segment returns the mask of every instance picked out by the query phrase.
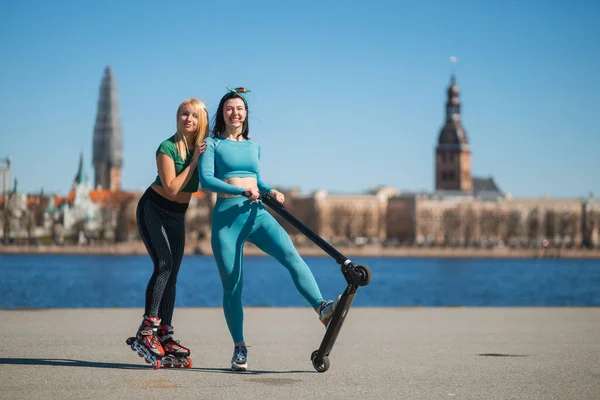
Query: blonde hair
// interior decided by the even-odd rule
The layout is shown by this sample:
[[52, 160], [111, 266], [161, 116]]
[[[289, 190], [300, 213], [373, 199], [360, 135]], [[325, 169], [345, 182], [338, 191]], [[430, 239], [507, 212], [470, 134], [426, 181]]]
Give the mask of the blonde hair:
[[[195, 146], [203, 141], [209, 134], [209, 129], [208, 112], [204, 103], [195, 98], [191, 97], [183, 101], [178, 107], [176, 117], [176, 123], [177, 131], [175, 135], [175, 144], [182, 159], [185, 160], [190, 147], [192, 147], [192, 151]], [[189, 105], [193, 107], [198, 115], [198, 128], [194, 136], [194, 142], [192, 145], [188, 144], [186, 138], [179, 129], [179, 125], [182, 107]]]

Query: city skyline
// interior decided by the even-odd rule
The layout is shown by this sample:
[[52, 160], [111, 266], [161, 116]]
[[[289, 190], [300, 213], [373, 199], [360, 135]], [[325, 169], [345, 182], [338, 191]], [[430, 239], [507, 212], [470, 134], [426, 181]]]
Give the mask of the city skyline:
[[[435, 190], [435, 145], [444, 120], [445, 93], [453, 70], [449, 57], [457, 55], [456, 76], [463, 104], [463, 122], [470, 137], [473, 176], [493, 176], [502, 191], [521, 197], [585, 197], [589, 192], [600, 193], [600, 184], [593, 173], [600, 168], [593, 101], [600, 90], [600, 80], [593, 71], [600, 67], [600, 52], [593, 43], [600, 31], [593, 22], [600, 6], [587, 2], [511, 3], [504, 7], [466, 2], [454, 6], [434, 1], [435, 13], [422, 4], [388, 10], [382, 3], [352, 3], [341, 10], [327, 4], [315, 11], [315, 5], [238, 7], [248, 14], [242, 30], [245, 44], [236, 45], [236, 31], [217, 29], [229, 20], [228, 10], [217, 5], [194, 9], [217, 19], [206, 22], [207, 32], [220, 32], [204, 43], [207, 53], [177, 49], [185, 35], [156, 33], [151, 22], [164, 21], [167, 31], [177, 13], [152, 4], [127, 26], [128, 5], [113, 5], [115, 30], [100, 29], [103, 16], [111, 14], [90, 5], [67, 6], [27, 2], [4, 6], [0, 44], [7, 59], [2, 63], [0, 127], [1, 158], [12, 154], [12, 172], [22, 191], [67, 194], [82, 151], [88, 176], [92, 171], [92, 137], [102, 71], [111, 64], [118, 82], [124, 153], [122, 189], [141, 192], [155, 177], [154, 151], [159, 142], [173, 133], [176, 107], [184, 98], [195, 96], [206, 102], [212, 114], [227, 85], [249, 87], [251, 134], [262, 146], [262, 179], [279, 188], [300, 188], [304, 193], [319, 189], [341, 193], [358, 193], [380, 184], [408, 191]], [[231, 42], [242, 66], [218, 59]], [[23, 107], [34, 99], [35, 116], [23, 116]], [[261, 12], [267, 9], [286, 23], [268, 20]], [[327, 21], [329, 30], [312, 26]], [[31, 152], [40, 165], [31, 164]], [[27, 4], [38, 4], [31, 13]]]

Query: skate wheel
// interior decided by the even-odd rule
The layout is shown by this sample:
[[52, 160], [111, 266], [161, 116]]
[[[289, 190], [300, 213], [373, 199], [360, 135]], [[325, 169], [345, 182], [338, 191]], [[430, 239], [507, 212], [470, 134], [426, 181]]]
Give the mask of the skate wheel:
[[318, 350], [316, 350], [312, 353], [311, 357], [311, 361], [312, 359], [313, 366], [317, 372], [324, 372], [328, 370], [330, 366], [330, 362], [328, 356], [318, 357]]
[[189, 358], [186, 359], [186, 365], [185, 363], [184, 368], [188, 369], [192, 367], [192, 360]]
[[153, 364], [153, 369], [156, 370], [160, 368], [161, 366], [161, 362], [160, 360], [156, 360], [156, 362], [157, 363]]
[[[138, 356], [143, 358], [145, 356], [143, 354], [139, 353], [137, 353]], [[135, 349], [132, 350], [137, 351]]]
[[[148, 364], [152, 364], [152, 362], [147, 359], [144, 359], [144, 361]], [[139, 356], [144, 357], [142, 355]]]

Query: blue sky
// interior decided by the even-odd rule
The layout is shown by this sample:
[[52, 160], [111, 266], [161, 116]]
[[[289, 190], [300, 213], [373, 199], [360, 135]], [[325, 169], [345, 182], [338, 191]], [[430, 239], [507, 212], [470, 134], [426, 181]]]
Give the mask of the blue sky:
[[124, 146], [123, 188], [143, 191], [156, 177], [154, 151], [160, 142], [174, 133], [176, 108], [183, 99], [194, 96], [206, 102], [212, 115], [227, 85], [249, 87], [251, 134], [262, 146], [261, 174], [266, 183], [285, 188], [297, 187], [306, 193], [320, 188], [335, 192], [357, 193], [380, 184], [404, 190], [432, 190], [434, 185], [434, 147], [444, 120], [445, 93], [452, 69], [449, 56], [457, 56], [456, 73], [462, 96], [463, 122], [471, 143], [473, 176], [494, 176], [501, 189], [518, 197], [577, 197], [600, 193], [600, 44], [600, 2], [589, 0], [403, 1], [235, 1], [221, 2], [21, 1], [0, 1], [0, 157], [13, 156], [13, 173], [22, 191], [68, 193], [82, 151], [87, 173], [92, 179], [92, 136], [101, 76], [107, 64], [113, 67], [118, 87]]

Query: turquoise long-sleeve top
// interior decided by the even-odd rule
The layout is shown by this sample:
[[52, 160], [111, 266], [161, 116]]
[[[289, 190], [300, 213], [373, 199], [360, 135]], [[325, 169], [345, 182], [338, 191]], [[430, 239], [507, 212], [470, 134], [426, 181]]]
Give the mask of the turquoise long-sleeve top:
[[244, 189], [230, 184], [223, 181], [224, 179], [238, 177], [252, 177], [256, 178], [259, 192], [264, 193], [273, 190], [260, 179], [259, 167], [260, 155], [260, 147], [255, 141], [251, 140], [235, 141], [222, 138], [210, 137], [205, 140], [207, 144], [206, 150], [200, 157], [200, 161], [198, 165], [199, 171], [200, 183], [203, 188], [216, 193], [237, 195], [241, 195]]

